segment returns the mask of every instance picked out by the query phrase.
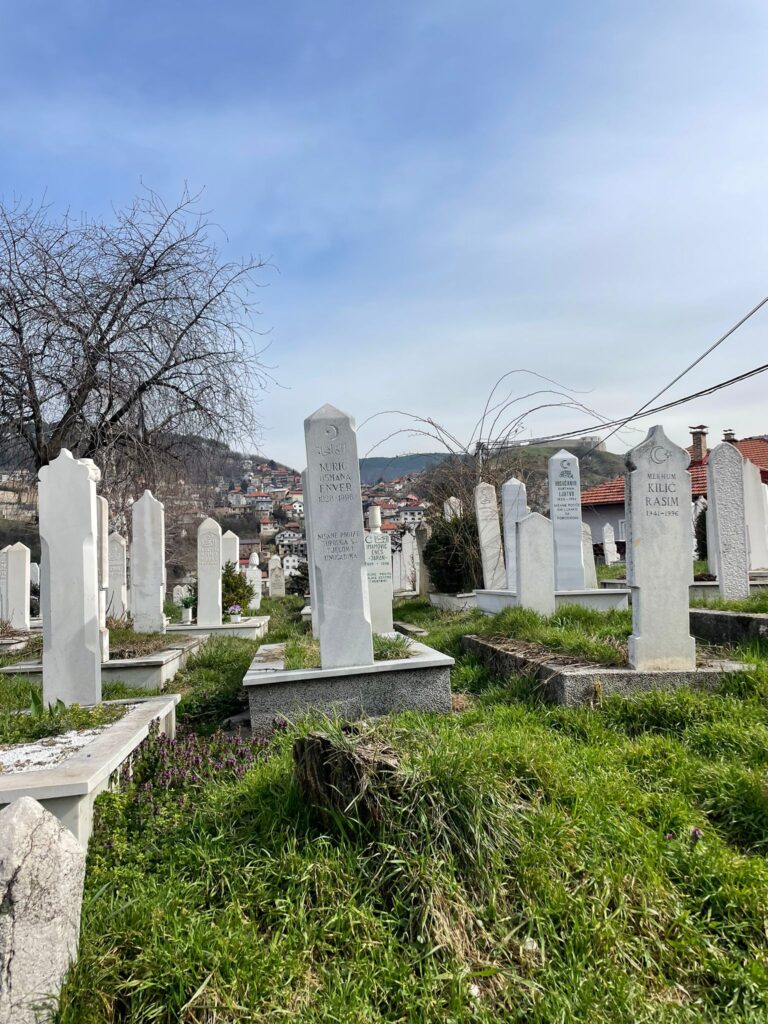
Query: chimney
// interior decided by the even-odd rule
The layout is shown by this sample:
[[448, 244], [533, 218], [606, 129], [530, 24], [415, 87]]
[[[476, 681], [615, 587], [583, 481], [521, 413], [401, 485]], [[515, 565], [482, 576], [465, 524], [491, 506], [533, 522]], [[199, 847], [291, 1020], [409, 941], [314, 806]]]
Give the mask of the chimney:
[[723, 441], [726, 442], [735, 443], [736, 439], [734, 431], [731, 429], [725, 429], [723, 433]]
[[707, 435], [708, 427], [705, 425], [699, 425], [690, 427], [692, 442], [692, 448], [691, 461], [694, 463], [701, 462], [707, 454]]

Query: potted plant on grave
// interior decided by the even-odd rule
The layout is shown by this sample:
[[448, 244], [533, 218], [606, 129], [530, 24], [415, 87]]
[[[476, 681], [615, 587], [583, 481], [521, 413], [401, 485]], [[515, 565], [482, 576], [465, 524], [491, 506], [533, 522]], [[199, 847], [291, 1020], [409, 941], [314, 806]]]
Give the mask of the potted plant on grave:
[[181, 605], [181, 624], [191, 624], [193, 616], [193, 609], [196, 603], [196, 597], [193, 595], [189, 595], [182, 598]]
[[242, 610], [240, 604], [233, 604], [228, 607], [228, 611], [230, 622], [236, 623], [241, 621], [241, 612]]

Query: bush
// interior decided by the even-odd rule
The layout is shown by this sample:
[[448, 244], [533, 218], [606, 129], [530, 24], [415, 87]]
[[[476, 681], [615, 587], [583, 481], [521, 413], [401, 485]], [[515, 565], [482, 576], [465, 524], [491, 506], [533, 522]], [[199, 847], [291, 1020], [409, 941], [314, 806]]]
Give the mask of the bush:
[[424, 559], [434, 586], [438, 592], [452, 594], [470, 591], [482, 585], [482, 576], [476, 519], [473, 513], [466, 513], [448, 520], [439, 519], [434, 523], [432, 535], [424, 548]]
[[244, 609], [248, 609], [255, 595], [255, 588], [246, 578], [243, 574], [239, 573], [233, 562], [227, 562], [222, 573], [222, 606], [225, 610], [234, 605], [239, 605]]

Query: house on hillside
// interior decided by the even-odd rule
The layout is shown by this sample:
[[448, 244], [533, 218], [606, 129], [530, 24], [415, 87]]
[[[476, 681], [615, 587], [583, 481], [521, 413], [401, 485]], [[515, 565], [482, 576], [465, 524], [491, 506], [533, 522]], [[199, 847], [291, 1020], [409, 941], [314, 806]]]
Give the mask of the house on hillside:
[[[616, 540], [624, 542], [626, 525], [624, 488], [626, 478], [622, 475], [582, 491], [581, 497], [582, 509], [582, 520], [591, 528], [593, 544], [602, 544], [602, 528], [607, 522], [613, 527]], [[691, 457], [690, 470], [692, 489], [692, 499], [694, 503], [700, 498], [707, 496], [707, 458], [710, 450], [707, 446], [707, 426], [690, 427], [692, 443], [687, 449]], [[721, 440], [733, 443], [743, 456], [759, 468], [763, 483], [768, 483], [768, 435], [755, 436], [737, 440], [732, 431], [726, 430]]]

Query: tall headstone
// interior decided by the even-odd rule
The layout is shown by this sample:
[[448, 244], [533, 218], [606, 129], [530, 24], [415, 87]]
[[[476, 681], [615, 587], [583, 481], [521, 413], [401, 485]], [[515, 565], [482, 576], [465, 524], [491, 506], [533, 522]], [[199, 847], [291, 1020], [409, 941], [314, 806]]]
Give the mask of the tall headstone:
[[262, 590], [262, 576], [258, 554], [254, 552], [249, 556], [249, 561], [245, 571], [246, 581], [254, 588], [254, 596], [251, 600], [250, 607], [254, 609], [259, 609], [261, 604]]
[[39, 471], [39, 525], [42, 551], [41, 574], [41, 604], [43, 623], [43, 697], [47, 705], [60, 699], [66, 704], [92, 705], [101, 701], [101, 661], [98, 590], [96, 485], [100, 478], [100, 471], [90, 459], [75, 459], [68, 450], [63, 449], [58, 457]]
[[229, 530], [222, 535], [222, 570], [229, 561], [235, 566], [235, 569], [239, 571], [240, 550], [240, 539], [233, 531]]
[[418, 593], [420, 597], [425, 597], [434, 590], [429, 571], [425, 558], [425, 549], [431, 535], [431, 528], [428, 523], [422, 522], [416, 528], [415, 533], [415, 537], [419, 562]]
[[696, 669], [695, 643], [689, 630], [689, 588], [693, 580], [690, 546], [690, 526], [691, 480], [687, 470], [690, 460], [688, 452], [672, 443], [665, 435], [662, 427], [658, 425], [651, 428], [645, 440], [625, 455], [628, 472], [626, 490], [627, 546], [627, 575], [632, 594], [633, 632], [629, 639], [629, 662], [632, 668], [642, 671], [684, 671]]
[[40, 583], [40, 567], [38, 563], [32, 562], [30, 564], [30, 584], [39, 587]]
[[556, 590], [561, 591], [584, 590], [585, 584], [581, 522], [581, 501], [579, 459], [565, 450], [561, 450], [548, 460], [549, 507], [553, 528], [555, 559], [555, 572]]
[[307, 549], [307, 568], [309, 583], [310, 600], [311, 628], [313, 637], [319, 637], [318, 617], [316, 595], [316, 586], [315, 563], [311, 550], [312, 537], [311, 514], [312, 510], [309, 498], [309, 490], [308, 475], [306, 469], [301, 473], [304, 510], [304, 526]]
[[489, 483], [479, 483], [474, 489], [474, 500], [480, 548], [484, 587], [487, 590], [502, 590], [506, 588], [506, 574], [503, 553], [497, 501], [495, 487]]
[[506, 569], [506, 585], [508, 590], [513, 591], [516, 585], [516, 541], [517, 523], [530, 512], [527, 503], [527, 493], [525, 484], [513, 476], [503, 484], [501, 490], [503, 525], [504, 550]]
[[393, 575], [393, 587], [394, 593], [404, 593], [411, 594], [418, 591], [418, 578], [417, 547], [415, 535], [410, 529], [405, 528], [400, 536], [399, 547], [392, 553]]
[[614, 530], [611, 524], [605, 523], [602, 529], [604, 559], [606, 565], [614, 564], [620, 561], [620, 558], [615, 540]]
[[544, 616], [552, 615], [555, 611], [555, 591], [553, 530], [551, 521], [537, 513], [529, 513], [518, 521], [516, 532], [516, 577], [515, 588], [518, 606], [530, 609]]
[[745, 512], [749, 552], [749, 563], [750, 571], [768, 570], [768, 524], [765, 513], [763, 486], [759, 468], [748, 459], [744, 457], [743, 464]]
[[582, 541], [583, 557], [585, 589], [597, 589], [597, 579], [594, 552], [591, 529], [587, 524], [582, 523]]
[[112, 532], [108, 538], [108, 574], [107, 613], [111, 618], [121, 619], [125, 617], [128, 611], [127, 588], [127, 547], [125, 539], [118, 532]]
[[393, 569], [390, 537], [381, 531], [381, 512], [377, 506], [371, 506], [368, 512], [369, 531], [365, 536], [365, 553], [371, 623], [373, 632], [377, 634], [389, 633], [393, 631]]
[[269, 589], [271, 598], [283, 598], [286, 596], [285, 575], [285, 569], [279, 564], [269, 569]]
[[454, 496], [450, 496], [444, 503], [444, 519], [449, 521], [456, 517], [460, 517], [463, 513], [463, 509], [461, 500]]
[[107, 500], [102, 496], [97, 495], [97, 533], [99, 592], [99, 607], [100, 639], [102, 663], [109, 661], [109, 633], [106, 627], [107, 607], [109, 580], [109, 568], [108, 525], [109, 517]]
[[30, 550], [21, 541], [0, 550], [0, 618], [14, 629], [28, 632], [30, 626], [29, 598], [30, 594]]
[[197, 531], [197, 567], [198, 571], [197, 626], [220, 626], [222, 622], [221, 550], [222, 546], [222, 532], [219, 523], [209, 517], [202, 521]]
[[325, 405], [305, 420], [305, 432], [309, 498], [311, 530], [310, 546], [315, 568], [316, 593], [313, 598], [317, 605], [322, 667], [329, 668], [371, 665], [373, 661], [372, 633], [368, 600], [360, 478], [355, 430], [352, 418], [330, 405]]
[[145, 490], [141, 498], [132, 505], [131, 580], [131, 609], [134, 629], [139, 632], [165, 632], [164, 599], [165, 577], [165, 525], [163, 504], [155, 498], [149, 490]]
[[721, 597], [727, 601], [749, 597], [749, 548], [747, 531], [743, 457], [733, 444], [723, 442], [715, 447], [709, 454], [707, 465], [707, 488], [716, 563], [718, 568], [718, 584]]

